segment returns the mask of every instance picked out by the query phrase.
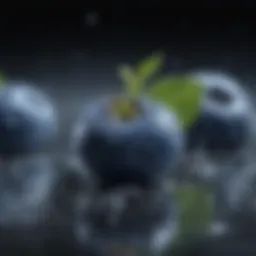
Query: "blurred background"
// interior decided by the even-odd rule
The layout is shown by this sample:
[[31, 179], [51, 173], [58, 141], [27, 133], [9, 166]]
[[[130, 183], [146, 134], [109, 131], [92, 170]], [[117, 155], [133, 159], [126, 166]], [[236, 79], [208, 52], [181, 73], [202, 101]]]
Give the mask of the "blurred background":
[[179, 2], [182, 8], [176, 8], [174, 3], [169, 3], [164, 6], [156, 2], [146, 6], [142, 4], [133, 8], [125, 2], [116, 3], [110, 2], [108, 8], [102, 10], [90, 8], [70, 8], [66, 6], [59, 8], [35, 7], [7, 8], [2, 10], [0, 18], [1, 37], [0, 48], [0, 68], [10, 79], [31, 81], [43, 88], [56, 100], [60, 110], [62, 131], [56, 147], [57, 150], [65, 148], [71, 123], [84, 102], [97, 95], [121, 89], [117, 74], [117, 65], [123, 63], [133, 63], [156, 50], [163, 50], [168, 55], [166, 72], [173, 72], [200, 69], [211, 69], [224, 71], [235, 75], [251, 87], [255, 83], [256, 63], [256, 44], [254, 19], [253, 12], [250, 13], [250, 4], [253, 9], [255, 3], [248, 1], [244, 3], [244, 7], [235, 8], [224, 8], [221, 1], [202, 3], [196, 2], [189, 8], [184, 8], [187, 3]]

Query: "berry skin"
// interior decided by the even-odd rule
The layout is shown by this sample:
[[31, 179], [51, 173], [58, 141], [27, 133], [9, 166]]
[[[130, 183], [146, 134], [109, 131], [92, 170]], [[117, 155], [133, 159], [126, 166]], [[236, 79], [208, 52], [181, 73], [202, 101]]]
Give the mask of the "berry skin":
[[57, 131], [57, 119], [54, 107], [46, 95], [38, 89], [33, 86], [17, 82], [19, 83], [11, 83], [0, 89], [0, 139], [1, 143], [0, 146], [0, 156], [9, 158], [21, 155], [34, 153], [42, 150], [46, 145], [52, 141]]
[[175, 115], [156, 103], [143, 99], [138, 100], [135, 104], [138, 107], [133, 118], [129, 120], [121, 120], [114, 112], [111, 108], [116, 99], [115, 97], [110, 97], [98, 101], [87, 108], [75, 128], [75, 144], [82, 159], [96, 175], [100, 182], [101, 188], [109, 188], [122, 185], [129, 184], [147, 187], [155, 184], [163, 178], [169, 170], [173, 168], [182, 154], [184, 146], [184, 136]]
[[205, 93], [202, 102], [201, 115], [190, 131], [190, 146], [193, 148], [198, 146], [202, 146], [209, 152], [234, 152], [242, 148], [247, 144], [250, 134], [252, 115], [252, 107], [250, 104], [250, 100], [245, 92], [236, 81], [223, 74], [210, 72], [200, 72], [191, 75], [201, 81], [205, 89]]

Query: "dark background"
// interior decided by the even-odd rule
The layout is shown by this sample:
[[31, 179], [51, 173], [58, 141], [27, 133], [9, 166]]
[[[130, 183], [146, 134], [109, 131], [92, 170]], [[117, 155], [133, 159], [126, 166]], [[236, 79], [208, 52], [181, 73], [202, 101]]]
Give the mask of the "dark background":
[[[228, 8], [221, 6], [221, 2], [216, 1], [200, 3], [195, 1], [191, 8], [184, 2], [180, 1], [176, 3], [170, 2], [162, 7], [159, 1], [151, 6], [136, 8], [132, 8], [125, 2], [114, 3], [110, 2], [112, 8], [100, 9], [81, 8], [74, 9], [68, 7], [58, 8], [11, 8], [1, 9], [0, 26], [0, 68], [10, 79], [25, 80], [34, 82], [46, 90], [56, 101], [60, 109], [62, 129], [58, 145], [59, 149], [66, 144], [70, 126], [83, 102], [99, 94], [120, 89], [116, 69], [117, 65], [124, 62], [132, 63], [156, 50], [163, 50], [168, 56], [166, 71], [171, 72], [205, 68], [225, 71], [234, 74], [250, 85], [254, 85], [256, 70], [256, 50], [254, 8], [253, 2], [245, 1], [243, 6], [234, 4]], [[176, 8], [175, 4], [180, 4], [184, 8]], [[95, 11], [98, 16], [94, 21]]]

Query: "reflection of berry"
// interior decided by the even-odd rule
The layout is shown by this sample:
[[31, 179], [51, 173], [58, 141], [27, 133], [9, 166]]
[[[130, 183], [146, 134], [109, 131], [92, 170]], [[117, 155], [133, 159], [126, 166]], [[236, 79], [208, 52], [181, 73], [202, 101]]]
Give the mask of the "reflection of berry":
[[242, 255], [251, 256], [255, 255], [256, 250], [255, 243], [255, 236], [251, 234], [252, 235], [247, 235], [237, 230], [236, 231], [232, 229], [232, 226], [229, 226], [227, 230], [221, 234], [217, 235], [213, 234], [210, 234], [199, 237], [193, 238], [186, 243], [183, 243], [175, 250], [176, 251], [166, 255], [192, 256], [190, 255], [197, 256], [216, 256], [237, 255]]
[[126, 120], [124, 120], [111, 108], [115, 105], [115, 97], [102, 100], [95, 103], [86, 110], [85, 114], [79, 122], [77, 129], [78, 132], [76, 140], [78, 142], [79, 152], [83, 159], [100, 180], [105, 188], [123, 184], [136, 184], [142, 186], [148, 186], [158, 182], [175, 163], [183, 151], [184, 141], [183, 134], [174, 114], [169, 112], [157, 104], [144, 99], [132, 104], [130, 111], [124, 110]]
[[203, 146], [210, 151], [234, 151], [242, 148], [248, 140], [252, 110], [250, 105], [250, 101], [242, 88], [240, 88], [236, 81], [233, 80], [225, 75], [216, 73], [199, 72], [194, 76], [201, 81], [205, 87], [205, 95], [202, 101], [201, 115], [195, 125], [191, 130], [190, 139], [191, 146]]
[[226, 202], [226, 206], [228, 209], [226, 218], [231, 222], [233, 226], [240, 229], [243, 228], [244, 232], [252, 234], [252, 233], [256, 234], [256, 220], [255, 216], [256, 212], [256, 177], [255, 164], [252, 164], [236, 171], [229, 179], [226, 179], [226, 182], [222, 182], [222, 195]]
[[[55, 173], [48, 161], [45, 161], [41, 159], [36, 159], [36, 161], [27, 161], [14, 163], [10, 166], [6, 167], [6, 170], [2, 170], [1, 183], [0, 208], [0, 228], [2, 236], [0, 238], [0, 246], [1, 254], [16, 255], [22, 255], [36, 253], [36, 248], [44, 237], [45, 228], [43, 227], [43, 223], [47, 215], [49, 203], [49, 199], [52, 195]], [[29, 249], [29, 245], [33, 244], [33, 247]]]
[[7, 165], [2, 171], [0, 189], [1, 192], [0, 197], [0, 254], [5, 255], [56, 255], [56, 252], [65, 252], [66, 255], [75, 255], [74, 252], [77, 246], [73, 232], [74, 224], [78, 215], [80, 215], [76, 200], [79, 196], [83, 184], [83, 176], [76, 172], [72, 172], [64, 169], [58, 170], [56, 165], [48, 159], [43, 157], [36, 157], [32, 159], [23, 159]]
[[178, 216], [176, 206], [173, 202], [169, 192], [157, 191], [148, 192], [137, 190], [133, 188], [116, 189], [110, 193], [105, 193], [100, 196], [95, 198], [89, 214], [88, 222], [90, 223], [90, 234], [89, 239], [86, 244], [84, 242], [85, 252], [89, 251], [88, 255], [106, 255], [107, 251], [109, 255], [121, 255], [121, 251], [125, 255], [151, 255], [161, 255], [173, 242], [176, 236]]
[[16, 83], [12, 84], [8, 84], [0, 90], [0, 138], [1, 142], [0, 147], [0, 156], [12, 157], [18, 155], [34, 152], [42, 149], [45, 145], [51, 141], [56, 133], [57, 126], [55, 110], [46, 95], [45, 95], [39, 90], [23, 83]]

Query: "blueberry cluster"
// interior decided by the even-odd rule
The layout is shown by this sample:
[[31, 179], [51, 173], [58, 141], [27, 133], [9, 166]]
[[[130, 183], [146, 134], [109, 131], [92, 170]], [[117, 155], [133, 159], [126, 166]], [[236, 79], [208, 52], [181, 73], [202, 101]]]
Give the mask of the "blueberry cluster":
[[[49, 151], [58, 133], [58, 114], [52, 100], [35, 86], [20, 82], [8, 83], [0, 88], [0, 254], [9, 256], [52, 255], [59, 253], [66, 255], [102, 255], [106, 256], [137, 255], [223, 255], [227, 253], [235, 253], [233, 244], [241, 243], [243, 250], [239, 255], [252, 255], [256, 250], [253, 239], [255, 219], [255, 193], [254, 182], [256, 174], [253, 167], [246, 165], [235, 166], [234, 160], [245, 159], [253, 138], [254, 116], [252, 103], [246, 91], [234, 80], [222, 74], [207, 72], [196, 72], [189, 75], [200, 80], [204, 90], [199, 115], [190, 129], [182, 128], [182, 122], [176, 113], [162, 103], [151, 100], [145, 96], [131, 97], [121, 94], [106, 96], [85, 105], [75, 125], [71, 135], [71, 146], [74, 151], [74, 156], [56, 156]], [[179, 219], [182, 207], [175, 196], [176, 189], [187, 184], [209, 186], [216, 199], [216, 208], [222, 209], [220, 216], [216, 216], [202, 239], [191, 234], [188, 244], [173, 248], [180, 232]], [[206, 169], [206, 165], [199, 164], [195, 155], [201, 153], [210, 161], [224, 158], [226, 163], [216, 164], [214, 178], [209, 181], [198, 168]], [[223, 228], [221, 232], [216, 232], [213, 225], [220, 220]], [[177, 175], [182, 167], [186, 166], [183, 176]], [[196, 166], [196, 173], [190, 171]]]

